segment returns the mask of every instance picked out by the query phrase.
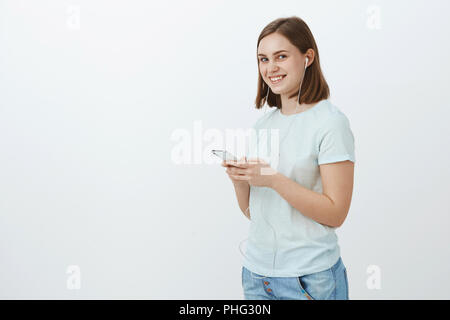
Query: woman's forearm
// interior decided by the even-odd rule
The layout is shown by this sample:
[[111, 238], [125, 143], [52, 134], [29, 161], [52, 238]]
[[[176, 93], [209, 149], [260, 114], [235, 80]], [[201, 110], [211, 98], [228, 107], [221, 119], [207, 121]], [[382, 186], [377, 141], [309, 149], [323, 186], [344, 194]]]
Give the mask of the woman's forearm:
[[340, 221], [341, 217], [336, 211], [336, 207], [331, 199], [325, 195], [315, 192], [304, 187], [296, 182], [277, 172], [274, 176], [270, 187], [283, 197], [288, 203], [304, 215], [322, 224], [332, 227], [339, 227], [342, 222]]
[[250, 185], [247, 183], [234, 183], [234, 187], [235, 189], [236, 195], [240, 209], [249, 220], [251, 219], [250, 216], [249, 207], [249, 201]]

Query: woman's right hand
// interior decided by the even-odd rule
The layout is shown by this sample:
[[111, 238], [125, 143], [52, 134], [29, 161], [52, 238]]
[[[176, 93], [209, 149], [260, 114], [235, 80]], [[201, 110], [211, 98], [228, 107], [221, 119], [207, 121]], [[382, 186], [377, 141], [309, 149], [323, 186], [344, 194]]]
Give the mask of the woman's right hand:
[[245, 186], [249, 185], [247, 180], [242, 180], [237, 178], [242, 175], [238, 172], [242, 170], [247, 170], [236, 166], [234, 166], [240, 162], [246, 162], [247, 160], [245, 156], [237, 161], [226, 161], [224, 160], [221, 165], [227, 168], [226, 172], [231, 180], [235, 186]]

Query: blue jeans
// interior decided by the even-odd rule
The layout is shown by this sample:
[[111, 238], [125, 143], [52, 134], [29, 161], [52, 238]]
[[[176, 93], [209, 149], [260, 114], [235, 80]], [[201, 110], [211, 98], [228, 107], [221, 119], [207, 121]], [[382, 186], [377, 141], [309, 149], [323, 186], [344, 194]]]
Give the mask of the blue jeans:
[[244, 296], [246, 300], [348, 300], [348, 282], [346, 269], [341, 258], [331, 268], [315, 273], [305, 275], [298, 277], [266, 277], [261, 279], [257, 278], [263, 276], [252, 272], [243, 266], [242, 269], [242, 285], [244, 292]]

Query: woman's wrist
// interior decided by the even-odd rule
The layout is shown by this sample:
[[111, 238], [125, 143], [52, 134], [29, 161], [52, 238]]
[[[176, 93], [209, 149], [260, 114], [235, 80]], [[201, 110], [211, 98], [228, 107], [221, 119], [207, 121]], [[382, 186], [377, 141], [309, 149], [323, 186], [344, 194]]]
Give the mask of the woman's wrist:
[[271, 176], [270, 181], [268, 186], [276, 191], [276, 189], [278, 185], [284, 176], [279, 172], [277, 172], [277, 173]]
[[246, 181], [233, 181], [233, 184], [235, 188], [245, 188], [249, 186], [248, 182]]

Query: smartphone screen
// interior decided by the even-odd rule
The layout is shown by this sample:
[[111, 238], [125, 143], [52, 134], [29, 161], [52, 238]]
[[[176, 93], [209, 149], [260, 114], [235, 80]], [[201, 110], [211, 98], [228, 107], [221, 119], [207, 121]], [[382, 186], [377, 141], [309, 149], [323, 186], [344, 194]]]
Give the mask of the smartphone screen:
[[234, 155], [229, 152], [225, 150], [212, 150], [212, 153], [219, 157], [223, 160], [232, 160], [236, 161], [238, 160]]

